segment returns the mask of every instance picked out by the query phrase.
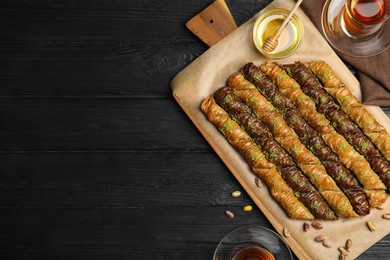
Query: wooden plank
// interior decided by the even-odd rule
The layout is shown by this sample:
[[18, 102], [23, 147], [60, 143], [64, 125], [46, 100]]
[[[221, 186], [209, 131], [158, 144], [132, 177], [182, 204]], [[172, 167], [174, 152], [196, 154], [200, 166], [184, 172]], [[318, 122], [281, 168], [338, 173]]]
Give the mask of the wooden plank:
[[123, 208], [186, 207], [241, 207], [252, 202], [244, 192], [240, 198], [233, 198], [230, 193], [236, 190], [242, 190], [233, 176], [213, 152], [169, 152], [165, 151], [157, 152], [116, 152], [112, 153], [102, 152], [36, 152], [0, 153], [0, 160], [2, 164], [0, 171], [0, 209], [17, 208]]
[[[96, 1], [69, 1], [65, 3], [22, 0], [20, 1], [1, 1], [0, 6], [0, 22], [3, 28], [0, 40], [0, 97], [9, 96], [107, 96], [111, 95], [130, 96], [134, 95], [150, 97], [158, 95], [169, 96], [169, 82], [176, 74], [205, 51], [206, 47], [184, 27], [185, 22], [210, 3], [207, 1], [197, 1], [189, 3], [177, 0], [170, 1], [169, 5], [160, 1], [128, 1], [120, 0], [96, 3]], [[236, 10], [233, 14], [236, 20], [242, 23], [267, 4], [265, 0], [260, 3], [246, 0], [240, 1], [227, 1], [229, 6]]]
[[[185, 22], [207, 5], [209, 1], [186, 2], [174, 0], [168, 5], [159, 1], [125, 1], [121, 0], [105, 2], [97, 5], [95, 1], [69, 1], [65, 4], [55, 2], [25, 1], [1, 1], [0, 6], [0, 23], [3, 29], [0, 41], [0, 97], [9, 96], [103, 96], [111, 95], [130, 96], [134, 95], [151, 97], [158, 95], [169, 96], [169, 82], [176, 74], [205, 51], [206, 47], [184, 27]], [[270, 1], [256, 2], [246, 0], [240, 1], [227, 1], [228, 5], [234, 9], [233, 15], [236, 21], [241, 23], [250, 18]]]
[[73, 150], [137, 151], [172, 150], [176, 149], [210, 151], [210, 147], [182, 112], [178, 113], [180, 107], [171, 99], [129, 99], [22, 99], [0, 99], [0, 116], [1, 120], [0, 141], [0, 151], [35, 150], [62, 150], [66, 151]]
[[[228, 233], [238, 227], [236, 221], [225, 216], [223, 207], [210, 207], [204, 208], [188, 207], [165, 207], [137, 209], [126, 208], [118, 209], [63, 209], [59, 208], [45, 209], [18, 209], [0, 210], [0, 242], [0, 252], [2, 257], [22, 259], [30, 258], [48, 258], [119, 259], [211, 259], [218, 242]], [[266, 220], [258, 210], [238, 216], [242, 225], [257, 224], [270, 227]]]
[[[180, 207], [178, 208], [135, 209], [62, 209], [58, 208], [48, 209], [18, 209], [0, 210], [0, 242], [0, 252], [3, 257], [15, 259], [48, 258], [55, 259], [62, 258], [104, 259], [108, 258], [121, 259], [165, 259], [169, 258], [180, 259], [211, 259], [218, 242], [225, 235], [239, 226], [257, 224], [267, 227], [271, 227], [260, 212], [254, 211], [241, 216], [237, 219], [229, 219], [221, 213], [224, 209], [216, 207], [204, 208]], [[380, 257], [387, 258], [389, 241], [381, 240], [358, 259], [376, 259]]]
[[0, 44], [0, 97], [27, 96], [49, 97], [55, 96], [100, 97], [114, 96], [127, 97], [170, 97], [170, 91], [169, 84], [172, 78], [176, 74], [205, 50], [201, 47], [193, 47], [188, 43], [181, 44], [173, 43], [173, 38], [165, 41], [159, 41], [158, 47], [154, 44], [118, 43], [34, 43]]
[[[62, 3], [58, 2], [48, 2], [25, 0], [18, 1], [0, 1], [0, 22], [2, 26], [2, 43], [5, 39], [10, 42], [89, 42], [93, 41], [98, 42], [104, 41], [113, 42], [137, 42], [144, 45], [163, 40], [168, 37], [185, 42], [191, 41], [195, 43], [200, 41], [191, 35], [184, 25], [188, 20], [210, 4], [211, 0], [194, 1], [190, 2], [175, 0], [167, 2], [154, 0], [150, 1], [121, 0], [96, 2], [92, 0], [86, 0], [81, 3], [75, 0]], [[244, 0], [240, 1], [226, 0], [227, 4], [231, 10], [237, 24], [241, 24], [267, 5], [271, 0], [258, 1]]]
[[[230, 192], [239, 189], [239, 185], [213, 152], [209, 153], [189, 152], [163, 152], [101, 153], [48, 152], [36, 153], [1, 153], [0, 190], [0, 252], [3, 257], [16, 258], [71, 258], [96, 259], [110, 257], [117, 259], [156, 259], [175, 258], [202, 259], [211, 258], [218, 241], [229, 232], [240, 226], [255, 224], [271, 228], [263, 214], [256, 208], [250, 212], [242, 212], [242, 206], [253, 203], [245, 192], [238, 198], [232, 198]], [[224, 212], [228, 209], [235, 213], [235, 219], [227, 219]]]
[[[252, 202], [244, 191], [240, 198], [230, 198], [230, 191], [240, 187], [215, 156], [209, 154], [189, 153], [183, 154], [179, 152], [175, 154], [176, 160], [172, 160], [166, 152], [159, 153], [127, 153], [16, 153], [0, 154], [0, 160], [5, 164], [0, 170], [1, 181], [0, 224], [0, 254], [5, 257], [21, 259], [43, 257], [54, 258], [63, 257], [72, 258], [81, 256], [85, 259], [97, 259], [109, 255], [115, 259], [142, 258], [181, 258], [188, 254], [188, 259], [197, 259], [210, 258], [219, 240], [229, 232], [238, 227], [255, 224], [271, 228], [265, 217], [256, 207], [250, 212], [242, 212], [242, 206]], [[387, 237], [371, 248], [363, 255], [364, 259], [373, 259], [374, 255], [385, 256], [389, 243]], [[234, 219], [227, 218], [223, 213], [227, 208], [236, 214]], [[115, 193], [109, 192], [113, 186], [125, 186], [126, 190], [116, 189]], [[53, 192], [55, 188], [67, 191], [62, 194]], [[7, 194], [6, 183], [10, 185], [11, 192]], [[154, 165], [145, 163], [153, 160], [157, 161]], [[131, 189], [139, 185], [141, 189], [135, 190]], [[172, 162], [167, 166], [160, 162]], [[180, 171], [186, 167], [189, 171]], [[155, 185], [155, 190], [149, 189]]]

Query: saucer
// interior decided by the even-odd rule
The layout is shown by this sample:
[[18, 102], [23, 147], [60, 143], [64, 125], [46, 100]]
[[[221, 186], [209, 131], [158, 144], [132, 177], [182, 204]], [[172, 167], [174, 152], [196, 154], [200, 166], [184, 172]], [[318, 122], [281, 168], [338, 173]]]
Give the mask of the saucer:
[[346, 55], [354, 57], [370, 57], [381, 53], [390, 47], [390, 25], [389, 21], [384, 22], [382, 28], [377, 32], [372, 35], [364, 37], [352, 37], [346, 33], [343, 17], [344, 5], [344, 0], [327, 0], [323, 8], [321, 20], [324, 35], [328, 42], [338, 51]]
[[239, 259], [238, 255], [242, 252], [248, 249], [257, 248], [266, 249], [262, 251], [269, 251], [265, 255], [264, 259], [282, 259], [284, 260], [293, 259], [292, 254], [288, 246], [282, 238], [275, 232], [267, 228], [260, 226], [245, 226], [237, 229], [228, 234], [221, 240], [216, 249], [213, 258], [215, 260]]

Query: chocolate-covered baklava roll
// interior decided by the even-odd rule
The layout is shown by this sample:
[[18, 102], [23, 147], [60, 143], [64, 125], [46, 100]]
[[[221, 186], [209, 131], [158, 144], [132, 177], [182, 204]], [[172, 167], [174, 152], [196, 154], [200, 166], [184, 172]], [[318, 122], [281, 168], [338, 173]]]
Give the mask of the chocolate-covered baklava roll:
[[250, 166], [255, 174], [259, 176], [267, 185], [271, 195], [279, 204], [290, 218], [297, 219], [305, 219], [310, 220], [315, 218], [306, 207], [295, 197], [294, 192], [287, 184], [278, 172], [275, 165], [267, 161], [256, 144], [252, 140], [248, 135], [221, 107], [216, 104], [215, 100], [211, 97], [207, 97], [201, 104], [201, 108], [210, 122], [216, 126], [222, 133], [233, 147], [240, 153]]
[[[223, 87], [216, 91], [214, 95], [215, 101], [244, 129], [258, 146], [268, 161], [274, 164], [287, 184], [293, 189], [297, 197], [310, 211], [316, 219], [327, 219], [329, 220], [336, 219], [334, 213], [323, 199], [320, 194], [310, 182], [302, 173], [298, 168], [292, 159], [274, 139], [271, 133], [268, 129], [237, 96], [236, 97], [231, 88], [227, 87]], [[332, 205], [336, 208], [339, 205]]]
[[[324, 141], [339, 158], [346, 167], [354, 173], [354, 174], [362, 184], [372, 207], [376, 207], [383, 203], [387, 198], [384, 191], [371, 191], [379, 188], [385, 189], [376, 173], [371, 168], [368, 162], [347, 142], [343, 136], [337, 133], [326, 117], [322, 114], [316, 111], [316, 104], [306, 95], [302, 91], [299, 84], [292, 78], [281, 68], [276, 63], [267, 63], [262, 65], [261, 66], [261, 70], [276, 84], [277, 84], [281, 92], [285, 94], [296, 106], [300, 108], [300, 111], [305, 120], [319, 133]], [[318, 142], [314, 142], [311, 147], [315, 148], [318, 147]], [[326, 159], [322, 156], [315, 153], [322, 160]], [[325, 149], [321, 152], [327, 154]]]
[[349, 116], [362, 130], [370, 139], [375, 144], [378, 149], [387, 160], [390, 161], [390, 135], [383, 126], [379, 124], [363, 105], [351, 92], [339, 78], [330, 66], [323, 61], [314, 61], [307, 64], [311, 70], [319, 79], [322, 83], [325, 89], [337, 102], [340, 106]]
[[[279, 112], [283, 115], [287, 123], [294, 129], [300, 140], [303, 143], [315, 154], [323, 161], [323, 164], [327, 172], [344, 192], [350, 200], [355, 211], [360, 215], [367, 215], [369, 212], [369, 205], [365, 193], [355, 178], [343, 164], [339, 162], [338, 158], [324, 142], [317, 132], [305, 121], [299, 111], [294, 105], [289, 103], [288, 99], [272, 82], [268, 77], [261, 72], [261, 70], [252, 63], [250, 63], [244, 66], [243, 71], [245, 77], [254, 84], [261, 93], [268, 98], [273, 105], [278, 107]], [[266, 96], [270, 93], [274, 94], [271, 96]], [[271, 92], [268, 88], [269, 88], [273, 91]]]
[[[346, 217], [357, 216], [352, 207], [351, 203], [334, 181], [326, 172], [320, 161], [301, 143], [295, 133], [286, 123], [283, 118], [275, 109], [259, 92], [256, 87], [244, 78], [242, 74], [238, 72], [232, 75], [228, 81], [228, 85], [232, 87], [234, 94], [247, 104], [252, 111], [271, 131], [275, 139], [295, 161], [298, 166], [302, 171], [310, 180], [329, 204], [336, 212], [338, 216]], [[355, 206], [358, 210], [364, 212], [369, 212], [369, 207], [359, 200], [359, 205]], [[360, 190], [361, 194], [365, 200], [365, 195]], [[261, 103], [261, 107], [257, 106]]]
[[[378, 175], [386, 187], [390, 192], [390, 164], [379, 152], [371, 141], [349, 117], [340, 107], [327, 91], [322, 86], [315, 75], [311, 71], [310, 69], [300, 62], [295, 62], [297, 63], [286, 65], [282, 65], [282, 68], [286, 69], [301, 86], [303, 92], [312, 98], [316, 103], [317, 110], [325, 115], [332, 124], [338, 133], [342, 134], [345, 138], [354, 148], [357, 151], [364, 156]], [[382, 189], [379, 186], [378, 189]]]

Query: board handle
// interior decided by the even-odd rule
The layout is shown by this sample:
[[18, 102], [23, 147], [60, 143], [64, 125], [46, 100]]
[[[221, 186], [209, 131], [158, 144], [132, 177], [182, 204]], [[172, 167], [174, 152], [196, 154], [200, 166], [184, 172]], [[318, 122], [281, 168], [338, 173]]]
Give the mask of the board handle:
[[212, 46], [222, 39], [237, 28], [237, 26], [231, 13], [229, 9], [224, 0], [216, 0], [186, 23], [186, 27], [206, 44], [210, 47]]

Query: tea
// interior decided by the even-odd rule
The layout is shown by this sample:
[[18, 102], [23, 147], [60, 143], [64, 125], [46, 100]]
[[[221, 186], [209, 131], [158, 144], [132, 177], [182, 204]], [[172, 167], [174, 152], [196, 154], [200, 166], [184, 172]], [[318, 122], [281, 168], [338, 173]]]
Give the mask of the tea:
[[233, 260], [275, 260], [275, 259], [272, 253], [265, 249], [259, 246], [253, 245], [251, 245], [240, 250], [234, 255]]
[[385, 19], [387, 15], [387, 0], [346, 0], [346, 7], [344, 11], [344, 21], [345, 27], [347, 31], [354, 35], [358, 36], [365, 35], [370, 35], [378, 31], [381, 27], [382, 23]]
[[385, 11], [387, 7], [386, 0], [352, 0], [350, 6], [351, 4], [350, 9], [353, 17], [357, 20], [363, 23], [371, 24], [375, 24], [377, 21], [381, 21], [382, 17], [387, 13]]

